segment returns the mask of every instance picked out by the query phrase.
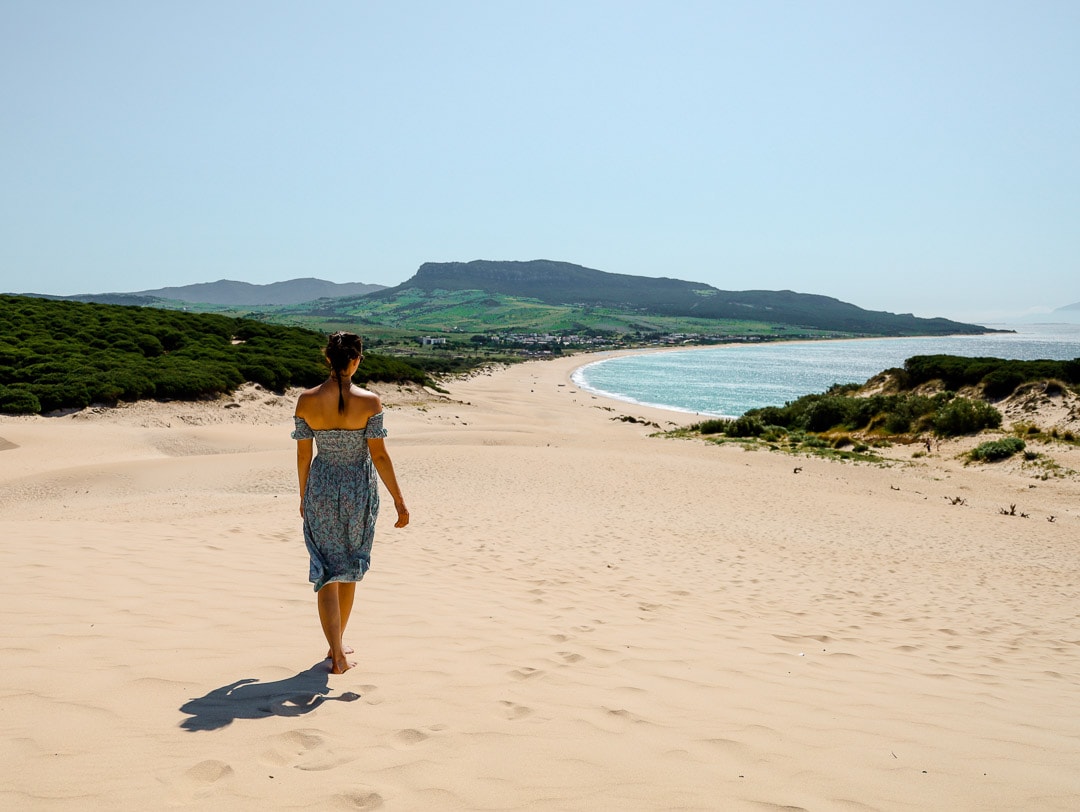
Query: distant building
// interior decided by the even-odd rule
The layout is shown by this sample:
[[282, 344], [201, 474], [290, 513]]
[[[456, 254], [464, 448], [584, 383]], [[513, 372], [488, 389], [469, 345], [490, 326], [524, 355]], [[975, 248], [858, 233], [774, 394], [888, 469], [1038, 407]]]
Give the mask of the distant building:
[[425, 336], [421, 338], [421, 343], [423, 346], [446, 345], [446, 338]]

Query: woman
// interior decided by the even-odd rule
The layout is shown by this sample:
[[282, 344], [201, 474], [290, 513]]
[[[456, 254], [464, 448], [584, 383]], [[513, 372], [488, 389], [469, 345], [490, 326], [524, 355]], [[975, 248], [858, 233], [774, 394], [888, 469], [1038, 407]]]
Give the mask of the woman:
[[[370, 564], [370, 555], [379, 503], [376, 471], [393, 498], [398, 517], [394, 527], [403, 528], [410, 520], [384, 441], [383, 414], [379, 396], [352, 384], [351, 379], [363, 358], [361, 338], [353, 333], [337, 332], [330, 336], [324, 354], [332, 372], [325, 382], [300, 394], [295, 410], [293, 439], [297, 440], [297, 465], [305, 541], [310, 557], [310, 579], [318, 594], [318, 608], [322, 627], [330, 647], [331, 673], [341, 674], [357, 663], [348, 661], [342, 639], [352, 608], [356, 582], [362, 579]], [[319, 446], [313, 461], [313, 439]]]

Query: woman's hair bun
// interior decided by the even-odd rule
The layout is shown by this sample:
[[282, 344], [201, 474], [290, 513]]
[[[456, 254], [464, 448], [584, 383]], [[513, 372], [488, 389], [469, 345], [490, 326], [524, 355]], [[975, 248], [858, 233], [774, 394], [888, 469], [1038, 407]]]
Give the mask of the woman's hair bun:
[[330, 335], [324, 352], [332, 368], [336, 372], [343, 370], [348, 366], [349, 362], [362, 356], [362, 339], [354, 333], [343, 331], [339, 331]]

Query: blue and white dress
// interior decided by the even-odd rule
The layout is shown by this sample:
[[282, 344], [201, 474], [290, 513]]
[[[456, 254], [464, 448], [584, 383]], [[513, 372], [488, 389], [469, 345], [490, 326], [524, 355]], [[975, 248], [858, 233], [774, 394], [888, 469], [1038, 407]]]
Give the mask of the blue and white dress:
[[312, 462], [304, 496], [304, 540], [310, 555], [309, 579], [317, 591], [330, 582], [353, 582], [361, 580], [368, 569], [379, 503], [377, 474], [368, 450], [367, 439], [387, 437], [381, 412], [369, 418], [364, 429], [312, 430], [303, 418], [295, 417], [295, 429], [291, 435], [294, 440], [314, 439], [317, 451]]

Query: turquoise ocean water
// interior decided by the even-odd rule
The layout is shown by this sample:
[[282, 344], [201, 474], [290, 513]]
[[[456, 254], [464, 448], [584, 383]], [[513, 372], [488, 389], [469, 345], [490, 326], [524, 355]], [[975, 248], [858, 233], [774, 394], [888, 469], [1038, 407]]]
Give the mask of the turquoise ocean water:
[[1080, 357], [1080, 324], [1015, 325], [993, 325], [1017, 332], [977, 336], [862, 339], [727, 345], [709, 348], [601, 358], [580, 368], [572, 374], [574, 382], [583, 389], [630, 402], [719, 416], [739, 416], [750, 408], [782, 404], [807, 394], [822, 392], [835, 383], [861, 383], [885, 369], [900, 366], [913, 355], [944, 354], [1030, 360], [1045, 359], [1067, 360]]

